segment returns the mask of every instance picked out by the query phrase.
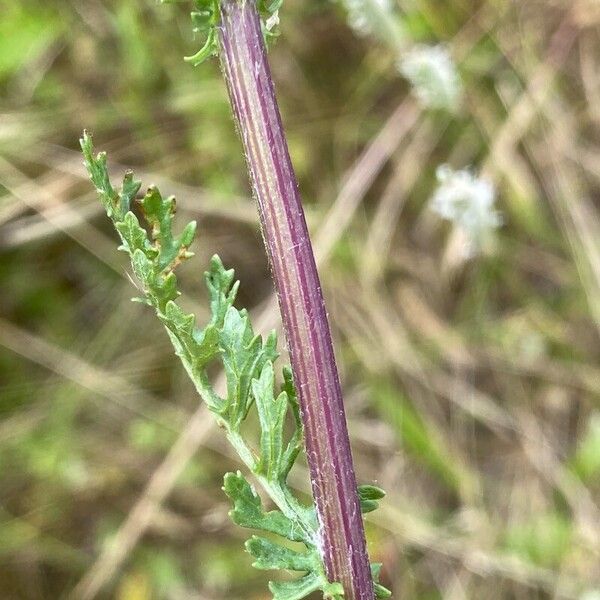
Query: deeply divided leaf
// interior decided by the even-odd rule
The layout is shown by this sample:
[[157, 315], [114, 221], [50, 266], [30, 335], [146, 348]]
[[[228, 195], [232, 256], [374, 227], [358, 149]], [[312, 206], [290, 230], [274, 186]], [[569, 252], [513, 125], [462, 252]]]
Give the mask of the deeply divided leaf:
[[227, 310], [219, 337], [220, 350], [227, 380], [229, 422], [236, 431], [246, 416], [251, 404], [252, 399], [250, 395], [252, 380], [259, 375], [264, 364], [277, 358], [276, 341], [275, 335], [271, 334], [264, 343], [259, 335], [254, 334], [247, 312], [230, 306]]
[[[203, 328], [198, 327], [195, 316], [184, 311], [177, 302], [179, 294], [174, 269], [193, 254], [189, 251], [196, 229], [196, 222], [189, 223], [178, 236], [174, 233], [173, 224], [176, 205], [174, 197], [163, 198], [158, 188], [151, 187], [141, 200], [136, 201], [141, 185], [130, 172], [126, 172], [120, 190], [112, 186], [108, 175], [106, 154], [94, 154], [91, 137], [84, 132], [81, 145], [89, 175], [121, 240], [120, 249], [127, 253], [143, 296], [137, 300], [154, 308], [195, 387], [209, 408], [215, 415], [242, 459], [278, 508], [266, 512], [257, 493], [241, 473], [227, 473], [223, 488], [232, 503], [231, 517], [237, 525], [280, 537], [276, 540], [254, 535], [246, 544], [246, 549], [253, 556], [255, 568], [297, 571], [303, 574], [293, 581], [268, 583], [275, 600], [300, 600], [318, 589], [326, 599], [339, 600], [344, 596], [340, 584], [328, 581], [318, 546], [318, 526], [314, 506], [305, 506], [298, 501], [285, 481], [302, 447], [302, 422], [291, 370], [284, 366], [282, 384], [277, 386], [273, 362], [277, 359], [277, 340], [274, 332], [264, 340], [254, 332], [247, 311], [237, 309], [234, 304], [239, 285], [233, 270], [225, 268], [217, 255], [213, 256], [204, 277], [209, 297], [211, 317]], [[196, 0], [195, 27], [210, 36], [216, 0]], [[367, 484], [358, 489], [362, 513], [374, 510], [385, 493], [379, 488]], [[215, 360], [222, 365], [227, 381], [227, 393], [223, 399], [211, 385], [207, 369]], [[261, 431], [257, 440], [251, 445], [242, 436], [242, 424], [255, 404]], [[261, 13], [277, 13], [281, 0], [260, 0]], [[389, 591], [377, 583], [378, 567], [373, 565], [376, 596], [382, 598], [389, 596]], [[146, 224], [133, 213], [135, 202]]]
[[260, 498], [242, 474], [238, 470], [237, 474], [227, 473], [224, 478], [224, 484], [223, 489], [232, 502], [233, 508], [230, 514], [233, 521], [240, 526], [274, 533], [292, 541], [307, 542], [307, 535], [300, 525], [284, 515], [280, 510], [264, 511]]
[[286, 478], [303, 446], [303, 426], [300, 414], [300, 410], [295, 387], [293, 381], [292, 369], [288, 366], [284, 366], [283, 371], [283, 378], [282, 393], [285, 393], [289, 408], [293, 417], [294, 429], [292, 436], [286, 447], [281, 461], [280, 476], [281, 481], [285, 482]]
[[273, 595], [273, 600], [299, 600], [320, 589], [320, 578], [314, 573], [309, 573], [303, 577], [294, 581], [278, 582], [269, 582], [269, 588]]
[[252, 381], [252, 390], [259, 416], [261, 430], [260, 447], [260, 456], [257, 467], [257, 472], [265, 476], [272, 481], [278, 481], [281, 476], [283, 453], [283, 440], [285, 420], [288, 405], [287, 392], [282, 392], [274, 399], [274, 373], [271, 361], [265, 363], [259, 378]]
[[307, 552], [301, 553], [271, 541], [262, 537], [252, 536], [252, 538], [246, 542], [246, 550], [256, 559], [253, 565], [256, 568], [265, 570], [278, 569], [301, 571], [312, 571], [318, 568], [319, 564], [318, 556], [313, 553]]

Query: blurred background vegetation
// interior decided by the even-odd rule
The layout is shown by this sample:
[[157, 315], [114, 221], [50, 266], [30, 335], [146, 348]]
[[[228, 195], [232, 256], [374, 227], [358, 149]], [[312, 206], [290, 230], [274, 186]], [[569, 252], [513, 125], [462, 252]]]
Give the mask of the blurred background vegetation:
[[[402, 599], [600, 599], [600, 153], [600, 6], [597, 1], [399, 0], [394, 9], [414, 42], [447, 44], [459, 67], [466, 93], [456, 113], [424, 110], [396, 68], [396, 51], [384, 40], [356, 35], [341, 4], [324, 1], [285, 0], [281, 37], [269, 55], [317, 253], [341, 370], [359, 480], [381, 484], [389, 496], [367, 520], [371, 559], [384, 563], [381, 580]], [[180, 271], [185, 303], [203, 319], [207, 313], [201, 274], [215, 251], [242, 281], [240, 304], [249, 308], [262, 332], [279, 321], [243, 161], [216, 60], [194, 69], [181, 60], [197, 50], [184, 5], [159, 6], [152, 0], [0, 0], [0, 599], [73, 598], [245, 600], [268, 598], [266, 574], [253, 570], [242, 546], [246, 534], [229, 521], [221, 476], [238, 465], [194, 393], [157, 320], [144, 307], [128, 302], [134, 292], [114, 235], [86, 177], [76, 142], [84, 126], [93, 131], [97, 147], [108, 150], [115, 177], [131, 166], [143, 180], [177, 196], [181, 222], [199, 220], [196, 257]], [[466, 261], [456, 251], [451, 230], [428, 207], [439, 163], [481, 171], [494, 182], [503, 219], [492, 250]], [[293, 484], [307, 491], [305, 472]]]

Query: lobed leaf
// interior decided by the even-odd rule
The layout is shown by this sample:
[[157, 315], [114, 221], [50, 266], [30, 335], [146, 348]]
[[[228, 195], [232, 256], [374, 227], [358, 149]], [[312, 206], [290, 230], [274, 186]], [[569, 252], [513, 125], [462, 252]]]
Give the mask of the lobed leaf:
[[227, 473], [224, 478], [224, 484], [223, 489], [234, 505], [229, 515], [235, 523], [241, 526], [253, 529], [257, 529], [277, 534], [292, 541], [307, 542], [306, 537], [301, 527], [278, 510], [267, 512], [263, 511], [261, 500], [252, 487], [239, 471], [235, 473]]
[[321, 581], [319, 577], [316, 573], [309, 573], [303, 577], [294, 581], [278, 582], [269, 582], [269, 588], [273, 596], [273, 600], [300, 600], [321, 588]]
[[294, 422], [294, 431], [290, 440], [283, 454], [280, 471], [280, 480], [284, 484], [288, 475], [303, 447], [303, 426], [295, 387], [293, 381], [293, 377], [291, 369], [288, 365], [283, 368], [283, 380], [282, 390], [286, 395], [288, 403]]
[[124, 217], [123, 221], [116, 221], [115, 226], [121, 237], [123, 242], [119, 249], [131, 254], [136, 250], [141, 250], [149, 258], [154, 258], [159, 253], [151, 244], [148, 239], [146, 231], [141, 227], [135, 214], [131, 212], [127, 212]]
[[247, 551], [256, 559], [252, 566], [261, 570], [280, 569], [300, 571], [312, 571], [318, 569], [320, 562], [319, 557], [313, 552], [300, 553], [264, 538], [256, 536], [252, 536], [245, 544]]
[[209, 292], [211, 315], [212, 313], [211, 324], [222, 327], [226, 313], [233, 304], [235, 300], [239, 286], [239, 281], [234, 282], [235, 274], [233, 269], [225, 269], [219, 256], [215, 255], [211, 258], [209, 270], [204, 273], [205, 283]]
[[219, 333], [219, 347], [227, 381], [228, 417], [234, 431], [238, 430], [251, 405], [252, 399], [250, 395], [252, 380], [259, 375], [265, 363], [276, 359], [278, 355], [276, 348], [276, 337], [274, 332], [269, 336], [264, 344], [260, 336], [254, 334], [247, 312], [230, 306], [225, 315], [222, 328]]
[[107, 168], [107, 158], [106, 153], [102, 152], [94, 156], [92, 137], [84, 130], [80, 143], [90, 177], [97, 191], [109, 217], [113, 219], [118, 199], [118, 194], [113, 188], [111, 184]]
[[187, 251], [191, 244], [195, 235], [196, 225], [194, 221], [190, 222], [178, 238], [173, 236], [172, 223], [176, 208], [176, 202], [173, 196], [164, 199], [157, 187], [151, 186], [141, 202], [142, 209], [146, 218], [152, 229], [152, 238], [159, 253], [156, 266], [159, 271], [172, 270], [183, 259], [188, 258], [193, 255]]
[[124, 177], [120, 194], [119, 213], [122, 215], [126, 215], [130, 210], [131, 204], [136, 197], [141, 187], [141, 181], [134, 179], [133, 171], [127, 171]]
[[[223, 489], [232, 502], [231, 518], [239, 525], [277, 535], [285, 540], [304, 543], [305, 551], [299, 552], [263, 537], [253, 536], [246, 544], [247, 551], [255, 558], [254, 566], [261, 569], [286, 569], [307, 573], [295, 581], [269, 584], [274, 600], [299, 600], [316, 590], [321, 590], [325, 598], [340, 600], [343, 594], [341, 585], [327, 580], [316, 540], [318, 525], [314, 506], [307, 507], [298, 502], [285, 482], [302, 446], [302, 422], [291, 370], [283, 368], [283, 382], [277, 396], [273, 363], [278, 356], [276, 334], [272, 332], [265, 341], [254, 333], [247, 311], [235, 309], [234, 304], [239, 285], [233, 270], [225, 268], [217, 255], [213, 256], [204, 277], [210, 300], [211, 318], [204, 328], [198, 328], [193, 314], [186, 313], [176, 302], [179, 293], [174, 270], [180, 262], [192, 256], [189, 247], [193, 240], [196, 228], [195, 222], [189, 223], [178, 237], [173, 232], [173, 221], [176, 205], [174, 198], [164, 198], [156, 187], [151, 187], [140, 202], [140, 208], [151, 229], [150, 236], [131, 209], [141, 186], [131, 172], [126, 173], [120, 190], [114, 189], [108, 176], [106, 154], [94, 155], [91, 137], [85, 132], [81, 144], [88, 172], [121, 239], [120, 249], [129, 254], [133, 271], [140, 283], [144, 296], [138, 300], [153, 307], [168, 333], [176, 353], [180, 358], [196, 388], [211, 411], [215, 413], [240, 455], [281, 510], [264, 511], [260, 497], [240, 472], [225, 474]], [[257, 452], [247, 446], [240, 433], [240, 426], [255, 402], [261, 429]], [[206, 368], [213, 360], [221, 360], [227, 380], [227, 395], [223, 399], [216, 393], [209, 381]], [[360, 486], [359, 493], [363, 513], [375, 509], [384, 492], [375, 486]], [[295, 426], [287, 445], [284, 440], [286, 414], [289, 409]], [[375, 583], [377, 597], [389, 597], [389, 591]], [[281, 2], [261, 3], [265, 10], [277, 10]], [[198, 13], [214, 0], [197, 0]], [[378, 573], [378, 565], [373, 565], [375, 580]], [[201, 23], [206, 14], [194, 18]]]
[[256, 468], [256, 472], [265, 476], [272, 481], [278, 481], [281, 476], [281, 469], [283, 457], [283, 441], [285, 420], [288, 404], [287, 392], [281, 392], [278, 397], [274, 399], [274, 374], [272, 362], [268, 361], [264, 364], [259, 378], [252, 381], [252, 393], [257, 406], [261, 431], [259, 460]]

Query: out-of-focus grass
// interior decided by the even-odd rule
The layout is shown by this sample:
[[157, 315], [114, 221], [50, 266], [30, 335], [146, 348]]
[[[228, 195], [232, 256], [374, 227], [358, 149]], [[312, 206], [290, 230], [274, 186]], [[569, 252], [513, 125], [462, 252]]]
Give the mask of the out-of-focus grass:
[[[283, 35], [270, 54], [283, 115], [317, 247], [340, 360], [359, 479], [377, 481], [390, 495], [368, 519], [372, 559], [384, 562], [383, 579], [398, 598], [593, 598], [600, 588], [600, 366], [600, 233], [598, 199], [599, 18], [594, 2], [399, 1], [397, 7], [413, 40], [448, 43], [460, 62], [466, 93], [458, 115], [421, 111], [394, 67], [395, 55], [380, 42], [354, 37], [336, 3], [289, 1], [282, 12]], [[210, 255], [217, 251], [242, 279], [241, 303], [272, 322], [271, 286], [239, 148], [216, 62], [193, 69], [180, 58], [196, 49], [184, 7], [142, 0], [0, 1], [0, 515], [0, 598], [33, 600], [83, 596], [94, 573], [103, 577], [99, 597], [123, 599], [267, 598], [264, 575], [251, 569], [241, 546], [245, 535], [229, 522], [220, 477], [237, 464], [216, 431], [197, 437], [198, 452], [176, 463], [182, 474], [162, 487], [167, 499], [143, 522], [135, 519], [122, 531], [161, 462], [187, 428], [199, 403], [157, 322], [142, 307], [127, 302], [134, 293], [113, 236], [89, 187], [77, 150], [77, 137], [88, 126], [119, 171], [131, 166], [179, 197], [179, 211], [200, 221], [195, 259], [181, 271], [186, 303], [203, 318], [205, 297], [200, 275]], [[481, 167], [495, 182], [504, 219], [493, 252], [466, 263], [456, 260], [450, 232], [427, 208], [438, 164]], [[98, 556], [111, 556], [113, 540], [132, 542], [123, 559], [98, 569]], [[306, 478], [299, 473], [294, 484], [306, 491]]]

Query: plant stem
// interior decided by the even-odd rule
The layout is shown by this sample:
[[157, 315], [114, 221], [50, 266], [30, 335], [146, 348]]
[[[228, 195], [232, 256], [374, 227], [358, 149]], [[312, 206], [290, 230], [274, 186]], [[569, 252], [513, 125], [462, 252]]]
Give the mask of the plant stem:
[[307, 456], [319, 524], [319, 544], [329, 581], [343, 584], [345, 600], [373, 600], [374, 594], [340, 385], [323, 297], [294, 172], [291, 163], [267, 60], [260, 20], [254, 0], [221, 0], [220, 58], [234, 114], [243, 144], [251, 180], [259, 208], [262, 230], [278, 297], [303, 421]]

